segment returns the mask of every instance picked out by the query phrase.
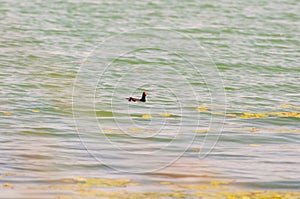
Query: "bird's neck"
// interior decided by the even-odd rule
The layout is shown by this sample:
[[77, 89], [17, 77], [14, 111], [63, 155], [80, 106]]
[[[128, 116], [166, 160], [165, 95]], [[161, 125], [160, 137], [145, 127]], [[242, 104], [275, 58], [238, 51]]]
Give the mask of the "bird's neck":
[[142, 101], [146, 101], [146, 96], [144, 95], [141, 96], [143, 97], [139, 100]]

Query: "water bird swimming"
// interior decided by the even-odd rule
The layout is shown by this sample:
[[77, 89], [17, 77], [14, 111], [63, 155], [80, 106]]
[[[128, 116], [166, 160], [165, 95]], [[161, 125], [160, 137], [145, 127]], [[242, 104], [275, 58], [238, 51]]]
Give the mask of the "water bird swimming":
[[146, 102], [146, 98], [147, 94], [148, 93], [144, 92], [143, 91], [142, 96], [140, 99], [131, 97], [127, 98], [126, 98], [129, 102], [133, 101], [134, 102], [140, 101], [141, 102]]

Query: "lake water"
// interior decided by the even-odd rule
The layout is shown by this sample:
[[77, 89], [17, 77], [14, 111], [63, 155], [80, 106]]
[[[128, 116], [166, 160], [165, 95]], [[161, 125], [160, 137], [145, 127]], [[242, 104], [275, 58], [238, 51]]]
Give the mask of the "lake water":
[[[225, 198], [229, 195], [208, 195], [215, 193], [234, 193], [238, 190], [246, 191], [246, 195], [255, 191], [273, 191], [269, 194], [299, 194], [300, 180], [300, 67], [299, 63], [300, 51], [300, 2], [296, 0], [256, 1], [170, 1], [97, 1], [93, 0], [45, 1], [36, 0], [12, 1], [5, 0], [0, 2], [0, 52], [0, 81], [1, 89], [0, 112], [0, 198], [92, 198], [96, 197], [119, 198], [158, 198], [163, 197], [210, 198]], [[128, 102], [125, 98], [131, 96], [140, 98], [143, 91], [147, 92], [147, 102]]]

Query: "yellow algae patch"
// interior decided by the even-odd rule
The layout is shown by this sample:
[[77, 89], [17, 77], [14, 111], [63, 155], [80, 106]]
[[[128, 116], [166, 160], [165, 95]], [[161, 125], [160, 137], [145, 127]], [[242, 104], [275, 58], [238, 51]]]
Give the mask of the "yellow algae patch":
[[258, 116], [260, 118], [264, 118], [268, 117], [268, 113], [257, 113], [256, 116]]
[[117, 129], [102, 129], [102, 133], [105, 134], [127, 134], [125, 132], [116, 130]]
[[145, 130], [138, 128], [129, 128], [130, 131], [142, 133], [143, 132], [145, 132]]
[[263, 146], [260, 144], [249, 144], [249, 146], [254, 147]]
[[142, 118], [149, 119], [153, 117], [149, 114], [144, 114], [143, 113]]
[[228, 192], [230, 191], [225, 192], [218, 189], [217, 193], [213, 191], [211, 192], [198, 192], [194, 193], [170, 192], [165, 193], [157, 192], [141, 192], [143, 193], [133, 192], [121, 191], [113, 192], [109, 192], [94, 190], [91, 192], [86, 190], [81, 196], [95, 196], [106, 197], [111, 199], [130, 198], [139, 198], [143, 199], [154, 198], [158, 199], [161, 198], [205, 198], [212, 199], [216, 198], [239, 199], [262, 199], [273, 198], [284, 199], [282, 198], [291, 199], [295, 199], [299, 198], [300, 193], [286, 192], [265, 191], [259, 192], [244, 191], [234, 192]]
[[139, 184], [126, 179], [119, 179], [113, 180], [115, 179], [97, 178], [87, 178], [75, 177], [72, 179], [63, 179], [60, 181], [66, 183], [70, 183], [71, 184], [63, 185], [54, 185], [50, 187], [56, 189], [69, 190], [73, 190], [77, 188], [97, 187], [121, 187], [132, 186], [136, 186]]
[[300, 114], [296, 112], [282, 112], [277, 116], [282, 117], [299, 117]]
[[114, 131], [110, 129], [105, 129], [101, 131], [104, 133], [112, 133]]
[[31, 112], [37, 113], [41, 111], [35, 109], [30, 111], [33, 111]]
[[267, 199], [271, 198], [276, 199], [294, 199], [299, 198], [300, 194], [299, 192], [293, 192], [267, 191], [238, 191], [234, 192], [229, 192], [217, 193], [212, 197], [210, 198], [218, 198], [237, 199]]
[[164, 114], [159, 114], [160, 116], [167, 117], [171, 117], [172, 115], [168, 113], [162, 113]]
[[229, 113], [225, 115], [228, 117], [237, 117], [237, 115], [235, 114], [229, 114]]
[[4, 188], [12, 188], [10, 189], [14, 188], [14, 185], [9, 183], [6, 183], [1, 186]]
[[254, 132], [261, 130], [258, 128], [253, 127], [249, 129], [249, 131]]
[[291, 132], [287, 129], [277, 129], [276, 131], [280, 133], [284, 133]]
[[256, 113], [244, 112], [242, 113], [246, 116], [254, 116], [255, 114]]
[[224, 186], [230, 184], [230, 182], [226, 181], [212, 181], [208, 184], [204, 184], [192, 185], [176, 185], [173, 187], [178, 188], [181, 190], [190, 191], [199, 191], [199, 190], [203, 191], [207, 191], [206, 195], [207, 193], [208, 195], [210, 191], [216, 191], [227, 190], [228, 188], [228, 186]]
[[169, 192], [165, 193], [157, 192], [136, 192], [120, 191], [112, 192], [97, 190], [79, 190], [78, 192], [80, 193], [82, 197], [96, 197], [114, 199], [126, 199], [130, 198], [135, 199], [147, 199], [152, 198], [150, 199], [169, 198], [185, 198], [189, 197], [189, 194], [180, 193], [176, 192]]
[[242, 116], [237, 116], [242, 119], [246, 119], [253, 118], [245, 115], [240, 115]]
[[280, 106], [285, 108], [292, 107], [292, 104], [280, 104]]
[[202, 111], [208, 111], [208, 108], [205, 106], [199, 106], [198, 105], [197, 110], [201, 112]]
[[288, 117], [299, 117], [300, 115], [298, 112], [285, 112], [284, 115], [286, 115]]
[[74, 177], [74, 178], [70, 180], [74, 180], [76, 182], [86, 182], [87, 180], [87, 178], [78, 177]]
[[242, 130], [253, 131], [254, 132], [262, 130], [263, 131], [271, 131], [281, 133], [300, 133], [300, 129], [291, 129], [275, 128], [261, 128], [263, 129], [256, 128], [252, 127], [254, 128], [243, 128], [239, 129]]
[[210, 184], [213, 185], [227, 185], [231, 183], [232, 182], [226, 181], [211, 181]]
[[101, 178], [88, 178], [84, 183], [85, 185], [90, 186], [107, 187], [123, 187], [127, 186], [138, 185], [137, 183], [134, 183], [129, 180], [125, 179], [114, 180]]
[[293, 117], [300, 118], [300, 113], [298, 112], [266, 112], [258, 113], [244, 112], [242, 113], [235, 114], [231, 113], [227, 113], [226, 116], [229, 117], [244, 119], [262, 118], [273, 117], [271, 116], [282, 117]]
[[170, 197], [177, 198], [186, 198], [187, 196], [187, 194], [182, 193], [178, 192], [176, 193], [172, 193], [171, 192]]
[[79, 193], [81, 197], [101, 197], [99, 196], [103, 197], [106, 196], [110, 198], [114, 198], [117, 192], [112, 192], [110, 195], [109, 192], [105, 192], [100, 190], [81, 189], [77, 191], [79, 192], [77, 193]]
[[269, 112], [268, 114], [273, 116], [282, 117], [300, 117], [300, 113], [296, 112]]
[[246, 119], [251, 118], [249, 119], [256, 118], [264, 118], [268, 117], [268, 114], [266, 113], [254, 113], [244, 112], [242, 115], [238, 116], [239, 118]]
[[[212, 199], [216, 198], [237, 199], [248, 199], [287, 198], [287, 199], [300, 198], [300, 192], [280, 191], [273, 191], [263, 190], [259, 191], [249, 190], [238, 190], [230, 185], [233, 181], [224, 181], [220, 180], [208, 182], [201, 184], [176, 184], [166, 181], [162, 181], [158, 184], [154, 184], [158, 187], [165, 185], [164, 188], [170, 188], [166, 191], [148, 192], [139, 191], [141, 192], [135, 192], [122, 188], [131, 185], [139, 185], [138, 189], [144, 186], [126, 179], [120, 179], [90, 178], [75, 177], [68, 180], [60, 180], [73, 183], [65, 185], [55, 185], [46, 188], [58, 189], [62, 189], [70, 191], [70, 195], [57, 195], [57, 198], [63, 199], [74, 198], [105, 198], [116, 199], [139, 198], [143, 199], [154, 198], [158, 199], [163, 198], [203, 198]], [[108, 191], [104, 189], [108, 187]]]
[[3, 115], [9, 116], [13, 114], [14, 113], [7, 111], [5, 111], [1, 113], [5, 114]]
[[199, 129], [201, 130], [196, 130], [197, 133], [207, 133], [209, 131], [206, 129]]

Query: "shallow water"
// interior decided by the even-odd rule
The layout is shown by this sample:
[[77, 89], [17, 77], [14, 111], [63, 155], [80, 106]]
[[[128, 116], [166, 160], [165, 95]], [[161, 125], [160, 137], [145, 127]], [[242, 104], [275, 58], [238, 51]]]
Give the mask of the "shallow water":
[[[288, 1], [232, 2], [227, 0], [217, 1], [192, 1], [186, 2], [172, 1], [156, 2], [84, 1], [8, 1], [0, 2], [1, 53], [0, 148], [0, 168], [1, 198], [20, 198], [26, 194], [31, 197], [50, 198], [57, 196], [57, 190], [31, 187], [48, 187], [73, 177], [128, 179], [141, 185], [126, 190], [164, 192], [164, 188], [156, 184], [165, 181], [174, 183], [195, 184], [218, 180], [230, 181], [233, 187], [252, 190], [298, 190], [300, 186], [300, 129], [299, 125], [300, 115], [299, 89], [300, 85], [299, 52], [300, 43], [299, 2], [295, 0]], [[144, 90], [148, 93], [147, 103], [128, 103], [125, 98], [131, 96], [139, 97]], [[70, 190], [59, 190], [62, 195]]]

